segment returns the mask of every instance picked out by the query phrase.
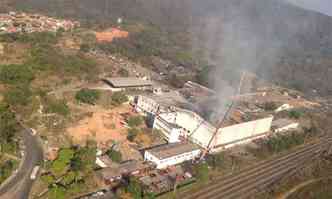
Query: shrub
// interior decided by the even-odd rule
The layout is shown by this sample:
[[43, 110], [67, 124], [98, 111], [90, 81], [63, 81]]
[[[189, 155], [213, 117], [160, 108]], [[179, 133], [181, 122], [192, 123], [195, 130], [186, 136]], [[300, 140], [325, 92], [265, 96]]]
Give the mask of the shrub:
[[128, 118], [127, 122], [130, 127], [135, 127], [140, 126], [143, 122], [143, 120], [141, 116], [132, 116]]
[[127, 188], [127, 191], [131, 194], [134, 199], [141, 199], [142, 197], [142, 191], [143, 191], [141, 186], [138, 180], [132, 177], [132, 178], [129, 179], [129, 184]]
[[209, 179], [209, 171], [208, 164], [206, 163], [200, 163], [194, 166], [196, 167], [194, 168], [196, 176], [199, 181], [204, 183], [208, 181]]
[[6, 161], [1, 163], [0, 166], [0, 183], [1, 183], [7, 178], [10, 176], [15, 166], [15, 164], [12, 160], [8, 160]]
[[99, 99], [100, 95], [100, 93], [98, 91], [89, 89], [82, 89], [76, 93], [75, 97], [77, 101], [84, 103], [91, 104], [95, 104], [95, 102]]
[[208, 165], [212, 166], [214, 168], [222, 168], [224, 166], [225, 160], [225, 155], [222, 151], [221, 153], [210, 155], [207, 156], [207, 161]]
[[299, 145], [304, 143], [304, 136], [303, 134], [295, 133], [290, 133], [292, 134], [283, 135], [279, 135], [272, 137], [268, 140], [267, 140], [265, 144], [268, 150], [273, 153], [277, 153], [290, 149], [291, 147]]
[[7, 91], [4, 94], [4, 98], [7, 103], [11, 105], [28, 105], [31, 99], [32, 93], [28, 85], [19, 85], [21, 86], [16, 86], [11, 88]]
[[48, 194], [48, 198], [51, 199], [64, 199], [66, 198], [65, 194], [66, 196], [66, 190], [63, 186], [57, 185], [53, 185], [49, 190]]
[[121, 92], [114, 92], [111, 97], [112, 102], [113, 104], [118, 105], [122, 104], [128, 101], [129, 100], [127, 96], [126, 97], [125, 93]]
[[52, 174], [56, 176], [60, 176], [60, 175], [65, 173], [67, 170], [67, 169], [71, 162], [71, 160], [74, 156], [74, 151], [71, 149], [64, 149], [60, 150], [58, 157], [55, 161], [52, 162], [51, 168]]
[[138, 129], [134, 128], [130, 128], [128, 131], [127, 139], [132, 142], [133, 142], [137, 135], [138, 135], [139, 131]]
[[80, 51], [85, 52], [89, 52], [91, 48], [89, 44], [84, 43], [80, 45]]
[[96, 73], [97, 68], [95, 67], [96, 63], [94, 60], [87, 57], [80, 53], [73, 55], [66, 55], [54, 47], [48, 44], [40, 44], [42, 45], [35, 46], [30, 50], [30, 54], [28, 62], [34, 70], [49, 71], [55, 72], [59, 74], [66, 75], [79, 76], [88, 75], [87, 78], [91, 78], [96, 76], [97, 72]]
[[293, 110], [289, 111], [289, 117], [291, 118], [298, 119], [303, 116], [303, 112], [298, 110]]
[[33, 72], [29, 66], [23, 65], [4, 65], [6, 66], [1, 66], [0, 71], [0, 81], [7, 84], [29, 84], [34, 78]]
[[[11, 142], [13, 137], [14, 137], [18, 130], [18, 125], [16, 121], [15, 114], [12, 112], [7, 104], [4, 104], [0, 103], [0, 137], [1, 135], [0, 143], [6, 143]], [[3, 151], [3, 147], [1, 147], [2, 149]]]
[[267, 111], [272, 111], [278, 108], [277, 104], [274, 102], [266, 102], [263, 104], [263, 108]]
[[122, 160], [122, 156], [120, 152], [118, 151], [112, 150], [114, 149], [108, 149], [106, 153], [111, 160], [115, 162], [120, 163]]
[[69, 107], [68, 106], [64, 100], [51, 100], [49, 99], [45, 107], [45, 112], [48, 113], [56, 113], [61, 115], [66, 116], [70, 113]]

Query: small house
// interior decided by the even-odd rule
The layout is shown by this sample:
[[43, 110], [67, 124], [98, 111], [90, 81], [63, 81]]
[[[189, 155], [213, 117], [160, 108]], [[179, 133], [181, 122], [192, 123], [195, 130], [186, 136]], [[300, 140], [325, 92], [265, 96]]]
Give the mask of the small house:
[[158, 169], [162, 169], [185, 162], [186, 161], [192, 160], [199, 156], [201, 152], [201, 150], [197, 145], [190, 143], [170, 143], [172, 144], [163, 145], [156, 147], [153, 148], [145, 151], [144, 158], [144, 160], [153, 162], [157, 167]]

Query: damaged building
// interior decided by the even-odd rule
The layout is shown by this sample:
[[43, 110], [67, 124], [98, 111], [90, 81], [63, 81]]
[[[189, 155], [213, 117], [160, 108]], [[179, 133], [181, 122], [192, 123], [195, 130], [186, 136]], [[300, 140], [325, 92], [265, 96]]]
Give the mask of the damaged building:
[[211, 147], [211, 152], [217, 152], [235, 145], [245, 143], [266, 136], [270, 132], [273, 116], [269, 115], [268, 116], [250, 121], [234, 124], [228, 126], [226, 125], [219, 129], [215, 137], [216, 127], [197, 114], [191, 111], [177, 108], [176, 111], [172, 112], [159, 114], [155, 119], [153, 127], [160, 130], [168, 140], [176, 140], [187, 139], [200, 146], [203, 148], [207, 149]]
[[[195, 105], [187, 100], [188, 99], [177, 91], [170, 92], [158, 95], [140, 95], [135, 97], [135, 109], [139, 112], [146, 115], [153, 115], [153, 120], [152, 125], [154, 129], [158, 129], [164, 137], [170, 143], [176, 143], [184, 140], [188, 140], [200, 146], [201, 148], [208, 149], [212, 152], [217, 152], [235, 145], [252, 141], [252, 140], [267, 136], [271, 129], [271, 124], [274, 116], [267, 114], [257, 113], [257, 107], [246, 108], [240, 107], [232, 113], [235, 116], [224, 122], [222, 127], [215, 133], [217, 130], [217, 125], [207, 119], [202, 117], [195, 109]], [[185, 88], [187, 93], [191, 93], [191, 97], [197, 97], [202, 92], [201, 98], [207, 98], [213, 95], [213, 91], [192, 82], [189, 82]]]

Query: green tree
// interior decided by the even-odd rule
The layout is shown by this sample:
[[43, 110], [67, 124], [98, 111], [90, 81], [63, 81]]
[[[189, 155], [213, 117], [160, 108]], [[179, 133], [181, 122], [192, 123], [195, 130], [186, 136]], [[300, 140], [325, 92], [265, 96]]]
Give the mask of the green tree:
[[0, 103], [0, 137], [1, 135], [0, 143], [7, 143], [11, 142], [18, 130], [19, 129], [18, 124], [16, 120], [15, 114], [11, 111], [9, 105], [7, 104]]
[[48, 196], [49, 199], [65, 199], [66, 197], [66, 190], [62, 185], [58, 185], [56, 184], [54, 185], [49, 189]]
[[211, 84], [210, 74], [212, 74], [212, 70], [214, 70], [214, 67], [210, 66], [204, 66], [199, 72], [197, 75], [196, 80], [197, 78], [198, 83], [199, 83], [205, 86], [210, 86]]
[[120, 163], [122, 160], [122, 156], [120, 152], [112, 149], [108, 149], [106, 153], [111, 160], [115, 162]]
[[70, 164], [71, 170], [75, 171], [79, 171], [83, 169], [83, 165], [84, 166], [81, 158], [77, 155], [76, 155], [71, 159]]
[[23, 65], [5, 65], [7, 66], [2, 66], [0, 72], [0, 81], [7, 84], [29, 84], [34, 78], [33, 72], [29, 66]]
[[137, 135], [138, 135], [139, 131], [137, 128], [130, 128], [129, 130], [128, 128], [128, 132], [127, 139], [132, 142], [133, 142]]
[[79, 169], [86, 174], [92, 171], [93, 170], [96, 158], [96, 148], [94, 147], [84, 146], [86, 147], [80, 147], [77, 149], [76, 150], [74, 157], [74, 161], [77, 161], [75, 162], [71, 162], [75, 164], [72, 166], [76, 166], [76, 169]]
[[128, 125], [133, 128], [134, 127], [140, 126], [143, 122], [143, 120], [141, 116], [130, 116], [127, 120]]
[[133, 177], [129, 179], [129, 184], [127, 188], [127, 191], [131, 194], [134, 199], [142, 199], [142, 188], [139, 182], [136, 178]]
[[51, 169], [52, 173], [56, 176], [59, 176], [65, 173], [69, 168], [71, 161], [71, 160], [74, 156], [74, 152], [75, 153], [72, 149], [66, 148], [65, 149], [61, 149], [59, 153], [58, 158], [54, 161], [52, 162]]
[[126, 93], [120, 92], [114, 92], [111, 97], [112, 103], [115, 105], [119, 105], [124, 103], [128, 101], [128, 97], [124, 94]]
[[196, 165], [195, 166], [195, 173], [197, 178], [200, 182], [205, 183], [209, 180], [209, 171], [208, 164], [206, 163], [200, 163]]
[[212, 155], [208, 155], [207, 157], [207, 161], [208, 165], [209, 165], [215, 169], [222, 168], [222, 167], [224, 164], [225, 158], [225, 154], [222, 152], [217, 154]]
[[91, 48], [89, 44], [85, 43], [84, 43], [80, 45], [80, 51], [85, 52], [86, 53], [87, 51], [88, 53]]
[[266, 102], [263, 104], [263, 108], [268, 111], [272, 111], [278, 108], [277, 104], [274, 102]]
[[0, 164], [0, 183], [2, 182], [10, 176], [14, 168], [14, 162], [12, 160], [8, 160]]
[[155, 193], [151, 192], [146, 192], [148, 193], [144, 193], [144, 199], [156, 199], [157, 198]]
[[91, 104], [95, 104], [98, 99], [99, 99], [100, 95], [100, 93], [98, 91], [89, 89], [82, 89], [78, 91], [75, 96], [76, 100], [83, 103]]
[[291, 118], [298, 119], [303, 116], [303, 112], [299, 110], [293, 110], [289, 111], [289, 117]]
[[11, 105], [28, 105], [31, 99], [32, 93], [28, 85], [22, 85], [18, 86], [12, 87], [4, 93], [4, 98], [7, 103]]
[[65, 116], [69, 115], [70, 111], [70, 110], [65, 100], [61, 100], [51, 99], [48, 98], [44, 100], [45, 102], [45, 112], [48, 113], [56, 113]]

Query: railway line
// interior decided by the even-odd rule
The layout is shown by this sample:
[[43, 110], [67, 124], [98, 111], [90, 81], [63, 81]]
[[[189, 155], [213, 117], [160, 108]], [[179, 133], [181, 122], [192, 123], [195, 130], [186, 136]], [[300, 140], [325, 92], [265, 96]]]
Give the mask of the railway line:
[[258, 164], [244, 169], [237, 173], [218, 177], [212, 182], [203, 187], [199, 190], [195, 192], [189, 190], [180, 194], [178, 198], [185, 199], [215, 199], [219, 198], [226, 199], [232, 199], [247, 198], [260, 191], [264, 188], [270, 185], [285, 175], [304, 165], [308, 161], [320, 154], [323, 149], [327, 149], [332, 143], [332, 138], [323, 138], [318, 141], [306, 144], [295, 151], [285, 155], [281, 155], [275, 158], [261, 162]]

